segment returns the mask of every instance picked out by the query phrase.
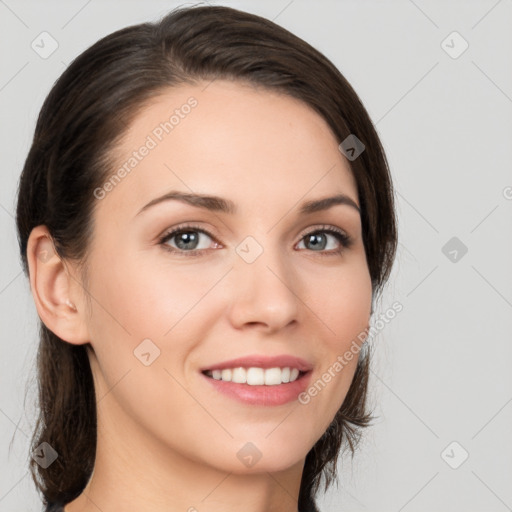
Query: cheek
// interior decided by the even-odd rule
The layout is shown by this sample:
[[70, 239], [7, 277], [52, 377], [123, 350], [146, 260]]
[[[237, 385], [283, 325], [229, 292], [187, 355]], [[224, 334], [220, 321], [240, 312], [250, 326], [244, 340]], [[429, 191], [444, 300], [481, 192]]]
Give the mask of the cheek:
[[372, 290], [371, 281], [367, 266], [362, 264], [348, 266], [338, 272], [327, 274], [321, 279], [316, 279], [309, 284], [312, 308], [321, 320], [325, 328], [330, 349], [338, 351], [343, 350], [355, 338], [367, 328], [371, 312]]
[[361, 263], [346, 268], [346, 272], [337, 272], [322, 280], [315, 280], [316, 287], [311, 288], [311, 308], [321, 320], [323, 336], [319, 357], [322, 366], [313, 377], [305, 394], [299, 401], [305, 409], [304, 413], [311, 418], [315, 418], [316, 432], [322, 432], [327, 428], [345, 399], [356, 369], [362, 343], [365, 338], [364, 334], [368, 326], [371, 310], [372, 289], [370, 276], [366, 265]]
[[[183, 367], [189, 355], [207, 336], [208, 331], [220, 317], [222, 306], [219, 301], [212, 300], [213, 294], [209, 292], [226, 271], [213, 265], [198, 271], [195, 265], [184, 264], [178, 269], [175, 263], [172, 268], [166, 261], [150, 263], [135, 259], [129, 260], [117, 260], [115, 266], [103, 265], [94, 276], [94, 288], [93, 314], [90, 325], [91, 343], [96, 352], [107, 391], [130, 370], [130, 381], [140, 379], [146, 389], [152, 389], [155, 393], [175, 384], [164, 369], [184, 380]], [[151, 365], [147, 368], [138, 357], [150, 352]], [[155, 371], [160, 371], [161, 376], [157, 379]], [[135, 389], [134, 396], [141, 390]]]
[[199, 270], [197, 266], [188, 262], [172, 263], [166, 262], [165, 255], [150, 259], [147, 255], [142, 257], [115, 261], [111, 266], [105, 265], [96, 275], [95, 287], [101, 307], [99, 313], [101, 319], [124, 335], [128, 332], [137, 337], [153, 337], [161, 339], [175, 325], [192, 313], [202, 299], [226, 271], [217, 265], [204, 266]]
[[[91, 284], [93, 299], [93, 314], [90, 321], [91, 343], [96, 354], [92, 362], [98, 377], [97, 388], [98, 396], [105, 396], [102, 405], [106, 414], [121, 414], [118, 406], [132, 417], [144, 422], [146, 428], [151, 429], [155, 425], [170, 426], [177, 409], [202, 418], [200, 411], [195, 410], [194, 402], [178, 383], [184, 381], [181, 369], [188, 353], [201, 336], [199, 322], [191, 322], [200, 308], [194, 307], [211, 286], [209, 280], [191, 272], [172, 272], [154, 265], [138, 264], [137, 260], [125, 261], [119, 259], [114, 266], [104, 265], [98, 269]], [[147, 365], [143, 364], [146, 352], [150, 355], [146, 359]]]

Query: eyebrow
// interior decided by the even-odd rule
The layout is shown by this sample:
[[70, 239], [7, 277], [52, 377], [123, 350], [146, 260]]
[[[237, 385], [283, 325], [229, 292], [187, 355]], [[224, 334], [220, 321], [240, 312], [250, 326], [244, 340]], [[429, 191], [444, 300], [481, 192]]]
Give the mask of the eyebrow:
[[[208, 210], [230, 214], [235, 214], [237, 210], [236, 204], [230, 200], [221, 197], [202, 194], [196, 194], [177, 191], [170, 191], [162, 196], [154, 199], [145, 205], [136, 215], [137, 216], [155, 205], [172, 200], [176, 200], [192, 206]], [[338, 194], [333, 196], [307, 201], [302, 204], [299, 210], [300, 215], [305, 215], [326, 210], [336, 205], [346, 205], [356, 209], [360, 214], [360, 208], [354, 200], [345, 194]]]

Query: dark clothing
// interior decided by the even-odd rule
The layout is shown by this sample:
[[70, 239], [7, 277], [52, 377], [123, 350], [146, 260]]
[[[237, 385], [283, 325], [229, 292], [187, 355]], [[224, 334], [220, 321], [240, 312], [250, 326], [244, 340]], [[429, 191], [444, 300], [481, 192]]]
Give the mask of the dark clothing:
[[49, 503], [44, 511], [45, 512], [64, 512], [63, 506], [65, 506], [63, 504], [59, 503]]
[[[45, 512], [64, 512], [63, 506], [65, 506], [63, 504], [55, 503], [54, 504], [50, 503], [44, 511]], [[315, 505], [310, 505], [313, 507], [310, 512], [319, 512]]]

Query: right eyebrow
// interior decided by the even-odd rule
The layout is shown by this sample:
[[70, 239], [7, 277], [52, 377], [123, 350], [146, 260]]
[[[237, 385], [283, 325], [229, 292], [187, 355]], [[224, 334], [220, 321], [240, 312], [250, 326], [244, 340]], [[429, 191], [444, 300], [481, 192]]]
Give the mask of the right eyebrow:
[[140, 214], [155, 205], [166, 201], [177, 200], [193, 206], [206, 209], [212, 211], [219, 211], [225, 213], [234, 214], [237, 210], [235, 203], [229, 200], [220, 197], [200, 194], [195, 194], [177, 191], [171, 191], [161, 196], [154, 199], [147, 204], [138, 212], [136, 216]]

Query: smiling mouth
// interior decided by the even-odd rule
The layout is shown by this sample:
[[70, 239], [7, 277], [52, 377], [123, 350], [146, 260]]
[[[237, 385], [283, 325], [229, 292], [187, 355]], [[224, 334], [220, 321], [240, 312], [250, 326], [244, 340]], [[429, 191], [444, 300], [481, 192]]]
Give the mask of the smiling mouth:
[[295, 382], [309, 372], [300, 370], [293, 367], [277, 367], [271, 368], [249, 367], [236, 367], [232, 368], [211, 370], [204, 370], [202, 373], [206, 376], [215, 380], [240, 384], [245, 384], [251, 386], [273, 386]]

